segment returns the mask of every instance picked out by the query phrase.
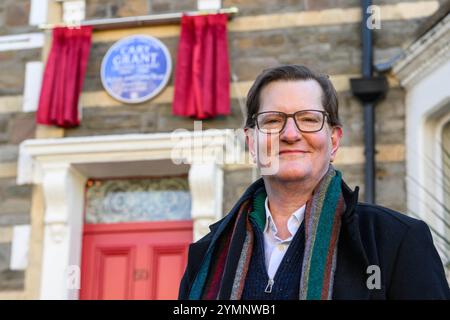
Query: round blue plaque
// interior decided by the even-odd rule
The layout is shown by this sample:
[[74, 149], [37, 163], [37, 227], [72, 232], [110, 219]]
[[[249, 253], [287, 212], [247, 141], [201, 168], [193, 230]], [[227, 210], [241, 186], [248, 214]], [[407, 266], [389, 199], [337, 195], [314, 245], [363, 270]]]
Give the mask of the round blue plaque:
[[115, 43], [108, 51], [103, 59], [101, 67], [101, 77], [102, 83], [105, 89], [111, 96], [120, 101], [126, 103], [140, 103], [150, 99], [159, 93], [168, 82], [171, 72], [171, 59], [170, 54], [167, 48], [162, 42], [155, 38], [147, 35], [134, 35], [125, 38]]

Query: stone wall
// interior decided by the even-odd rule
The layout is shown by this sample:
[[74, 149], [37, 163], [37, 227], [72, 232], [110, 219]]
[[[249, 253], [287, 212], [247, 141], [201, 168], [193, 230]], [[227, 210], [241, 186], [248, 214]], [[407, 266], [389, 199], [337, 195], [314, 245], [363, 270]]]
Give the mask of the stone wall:
[[[249, 31], [231, 31], [228, 35], [231, 70], [237, 83], [252, 81], [262, 69], [279, 64], [295, 63], [304, 64], [329, 75], [359, 75], [361, 67], [360, 23], [345, 23], [336, 25], [321, 25]], [[65, 137], [137, 133], [169, 132], [180, 128], [193, 129], [193, 120], [172, 116], [170, 101], [160, 102], [156, 99], [137, 105], [109, 105], [103, 101], [83, 109], [81, 127], [63, 131]], [[9, 271], [12, 226], [30, 223], [31, 186], [16, 186], [14, 170], [9, 170], [9, 174], [0, 175], [0, 233], [0, 280], [0, 291], [23, 288], [23, 271]], [[86, 19], [97, 19], [196, 10], [197, 4], [196, 0], [86, 0]], [[294, 12], [307, 12], [330, 9], [346, 9], [359, 6], [360, 0], [222, 0], [223, 7], [239, 7], [238, 17]], [[376, 145], [405, 145], [405, 109], [403, 89], [394, 83], [391, 87], [385, 100], [376, 106]], [[36, 137], [35, 113], [25, 113], [18, 111], [1, 111], [0, 116], [0, 174], [3, 167], [17, 162], [18, 146], [23, 140]], [[13, 51], [0, 51], [0, 103], [11, 98], [20, 100], [23, 93], [26, 62], [41, 60], [42, 49]], [[399, 53], [406, 43], [414, 39], [418, 27], [427, 17], [382, 21], [382, 29], [374, 32], [374, 48], [375, 62], [385, 61]], [[406, 208], [405, 171], [405, 160], [401, 157], [394, 161], [378, 162], [376, 167], [377, 203], [404, 212]], [[340, 112], [344, 127], [343, 147], [363, 146], [362, 107], [346, 87], [339, 92]], [[28, 25], [30, 0], [1, 0], [0, 5], [0, 36], [34, 32], [38, 32], [37, 28]], [[251, 168], [230, 167], [224, 170], [225, 185], [223, 209], [226, 214], [253, 179]], [[99, 75], [102, 58], [108, 49], [116, 40], [94, 41], [88, 63], [88, 67], [82, 94], [104, 92]], [[231, 116], [202, 121], [203, 128], [241, 128], [243, 121], [241, 108], [246, 92], [242, 92], [242, 96], [231, 98]], [[364, 175], [364, 163], [337, 164], [343, 172], [346, 181], [353, 188], [357, 185], [361, 186], [360, 199], [364, 197], [363, 179]], [[169, 48], [175, 70], [177, 58], [178, 35], [159, 38]], [[405, 2], [400, 0], [373, 0], [374, 4], [384, 5]], [[173, 86], [173, 73], [168, 85]]]
[[[24, 271], [13, 271], [9, 269], [12, 234], [13, 226], [17, 225], [30, 224], [31, 192], [31, 186], [21, 186], [17, 185], [15, 176], [8, 176], [6, 177], [0, 177], [0, 233], [4, 233], [0, 237], [0, 291], [5, 290], [18, 290], [23, 288], [24, 284]], [[34, 115], [30, 114], [0, 114], [0, 166], [17, 162], [18, 150], [18, 144], [25, 139], [34, 137], [35, 129]]]
[[131, 1], [127, 0], [86, 0], [86, 19], [108, 18], [132, 16], [138, 16], [161, 13], [185, 11], [197, 10], [197, 2], [194, 0], [185, 0], [181, 1], [177, 0], [135, 0]]
[[[11, 242], [14, 225], [30, 224], [31, 186], [17, 186], [15, 176], [8, 175], [4, 176], [0, 174], [0, 291], [21, 290], [24, 286], [24, 271], [16, 271], [10, 270]], [[34, 137], [36, 127], [34, 119], [34, 113], [29, 114], [16, 112], [0, 113], [0, 166], [17, 162], [19, 144], [26, 139]], [[25, 66], [28, 61], [41, 61], [41, 49], [30, 49], [17, 51], [0, 51], [0, 97], [19, 96], [23, 95], [25, 75]], [[1, 0], [0, 5], [0, 36], [13, 35], [32, 32], [36, 32], [36, 28], [28, 25], [30, 5], [30, 0]]]
[[11, 250], [11, 243], [0, 243], [0, 291], [13, 290], [23, 290], [24, 286], [24, 271], [17, 271], [9, 270], [9, 266]]
[[249, 168], [233, 169], [224, 169], [224, 182], [223, 207], [223, 213], [226, 214], [232, 209], [236, 202], [242, 195], [248, 187], [253, 181], [253, 170]]
[[34, 31], [37, 29], [29, 25], [30, 0], [2, 0], [0, 3], [0, 36], [3, 35], [19, 34]]
[[[360, 0], [276, 0], [270, 1], [270, 6], [266, 0], [255, 0], [251, 1], [245, 0], [222, 0], [223, 7], [230, 7], [235, 6], [239, 8], [240, 14], [247, 15], [252, 15], [269, 14], [274, 12], [309, 11], [317, 11], [337, 8], [341, 9], [343, 8], [360, 7]], [[375, 5], [394, 4], [402, 2], [406, 2], [401, 0], [374, 0], [371, 2]], [[439, 0], [442, 3], [446, 0]]]
[[30, 50], [10, 51], [0, 52], [0, 96], [19, 95], [23, 95], [25, 76], [25, 67], [27, 62], [34, 61], [41, 61], [41, 49], [28, 49]]

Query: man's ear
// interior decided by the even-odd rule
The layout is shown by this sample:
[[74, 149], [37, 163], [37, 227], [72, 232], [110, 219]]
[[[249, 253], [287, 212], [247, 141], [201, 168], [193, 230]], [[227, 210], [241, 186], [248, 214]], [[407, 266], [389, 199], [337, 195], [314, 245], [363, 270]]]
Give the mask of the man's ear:
[[343, 130], [342, 127], [338, 126], [334, 126], [332, 129], [331, 134], [331, 152], [330, 161], [333, 162], [336, 156], [338, 150], [340, 146], [340, 142], [343, 134]]
[[244, 132], [246, 137], [246, 142], [248, 146], [249, 152], [254, 162], [256, 163], [256, 152], [255, 143], [254, 130], [253, 128], [244, 128]]

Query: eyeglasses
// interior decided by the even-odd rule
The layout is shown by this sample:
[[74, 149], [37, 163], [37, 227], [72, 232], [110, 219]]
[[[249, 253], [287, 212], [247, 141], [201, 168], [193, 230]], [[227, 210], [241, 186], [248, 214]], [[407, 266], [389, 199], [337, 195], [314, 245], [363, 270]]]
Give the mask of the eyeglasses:
[[329, 116], [327, 112], [318, 110], [302, 110], [291, 114], [287, 114], [283, 112], [273, 111], [268, 111], [255, 114], [252, 118], [256, 121], [257, 128], [263, 133], [267, 133], [276, 134], [282, 132], [287, 122], [287, 118], [292, 117], [299, 131], [306, 133], [318, 132], [322, 129], [325, 122], [325, 118]]

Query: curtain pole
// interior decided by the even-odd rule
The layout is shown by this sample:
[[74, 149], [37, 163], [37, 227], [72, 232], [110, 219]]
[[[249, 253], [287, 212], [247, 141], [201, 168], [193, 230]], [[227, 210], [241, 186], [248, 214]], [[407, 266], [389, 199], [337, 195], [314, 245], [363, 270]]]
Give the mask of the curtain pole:
[[79, 23], [43, 24], [39, 25], [39, 29], [44, 30], [48, 30], [57, 27], [68, 27], [87, 26], [91, 26], [96, 30], [100, 30], [129, 27], [136, 27], [140, 26], [173, 23], [179, 23], [183, 14], [194, 16], [198, 15], [215, 14], [221, 13], [229, 15], [229, 19], [240, 10], [236, 7], [231, 7], [215, 10], [207, 10], [193, 11], [170, 13], [155, 14], [151, 15], [127, 17], [104, 19], [83, 20]]

